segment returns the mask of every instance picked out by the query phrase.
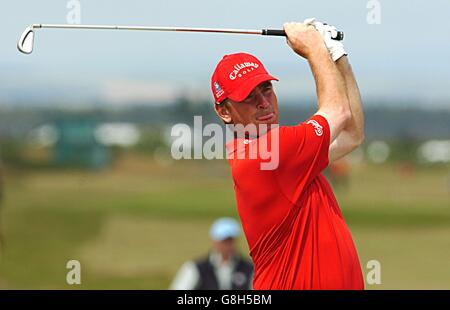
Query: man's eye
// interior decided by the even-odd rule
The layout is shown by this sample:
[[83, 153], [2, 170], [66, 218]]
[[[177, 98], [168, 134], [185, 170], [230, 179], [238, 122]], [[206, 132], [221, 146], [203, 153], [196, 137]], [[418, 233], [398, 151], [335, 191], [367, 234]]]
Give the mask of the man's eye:
[[252, 100], [254, 96], [254, 93], [250, 94], [245, 100], [247, 102]]

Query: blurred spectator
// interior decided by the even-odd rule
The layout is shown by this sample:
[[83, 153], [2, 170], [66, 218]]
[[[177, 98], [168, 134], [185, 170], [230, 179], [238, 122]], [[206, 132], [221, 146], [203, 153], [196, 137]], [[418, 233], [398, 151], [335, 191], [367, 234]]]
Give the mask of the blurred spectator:
[[195, 261], [188, 261], [180, 268], [169, 289], [182, 290], [194, 290], [199, 289], [218, 290], [240, 290], [251, 289], [253, 277], [253, 268], [252, 264], [237, 253], [236, 246], [236, 239], [240, 234], [240, 228], [238, 223], [233, 218], [220, 218], [214, 222], [210, 230], [210, 236], [212, 240], [213, 247], [209, 254]]

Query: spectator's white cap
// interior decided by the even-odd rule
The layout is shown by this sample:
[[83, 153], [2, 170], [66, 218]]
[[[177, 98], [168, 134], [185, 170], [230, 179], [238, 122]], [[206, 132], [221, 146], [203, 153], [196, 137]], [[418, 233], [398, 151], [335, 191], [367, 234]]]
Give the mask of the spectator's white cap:
[[235, 238], [239, 236], [240, 234], [240, 227], [238, 223], [235, 219], [226, 217], [224, 217], [216, 220], [211, 227], [210, 231], [210, 235], [212, 239], [216, 241], [220, 241], [224, 240], [228, 238]]

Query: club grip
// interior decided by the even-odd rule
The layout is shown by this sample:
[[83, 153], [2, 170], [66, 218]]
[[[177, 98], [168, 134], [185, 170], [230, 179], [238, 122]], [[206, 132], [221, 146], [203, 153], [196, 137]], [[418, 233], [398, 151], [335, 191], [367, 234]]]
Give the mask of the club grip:
[[263, 29], [262, 31], [262, 35], [277, 36], [286, 36], [286, 34], [284, 30], [267, 29]]
[[[263, 29], [262, 31], [262, 35], [277, 36], [286, 36], [286, 34], [284, 30], [268, 29]], [[332, 37], [332, 39], [340, 41], [344, 39], [344, 32], [340, 31], [337, 31], [337, 33], [335, 37]]]

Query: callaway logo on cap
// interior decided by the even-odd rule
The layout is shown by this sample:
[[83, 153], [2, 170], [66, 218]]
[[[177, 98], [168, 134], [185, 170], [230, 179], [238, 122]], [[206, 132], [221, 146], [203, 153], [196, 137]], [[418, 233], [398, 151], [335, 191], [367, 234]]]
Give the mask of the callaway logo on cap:
[[268, 74], [262, 63], [254, 56], [246, 53], [235, 53], [237, 54], [225, 55], [216, 67], [211, 80], [211, 86], [215, 101], [218, 104], [227, 98], [239, 102], [244, 100], [256, 86], [265, 81], [278, 79]]

